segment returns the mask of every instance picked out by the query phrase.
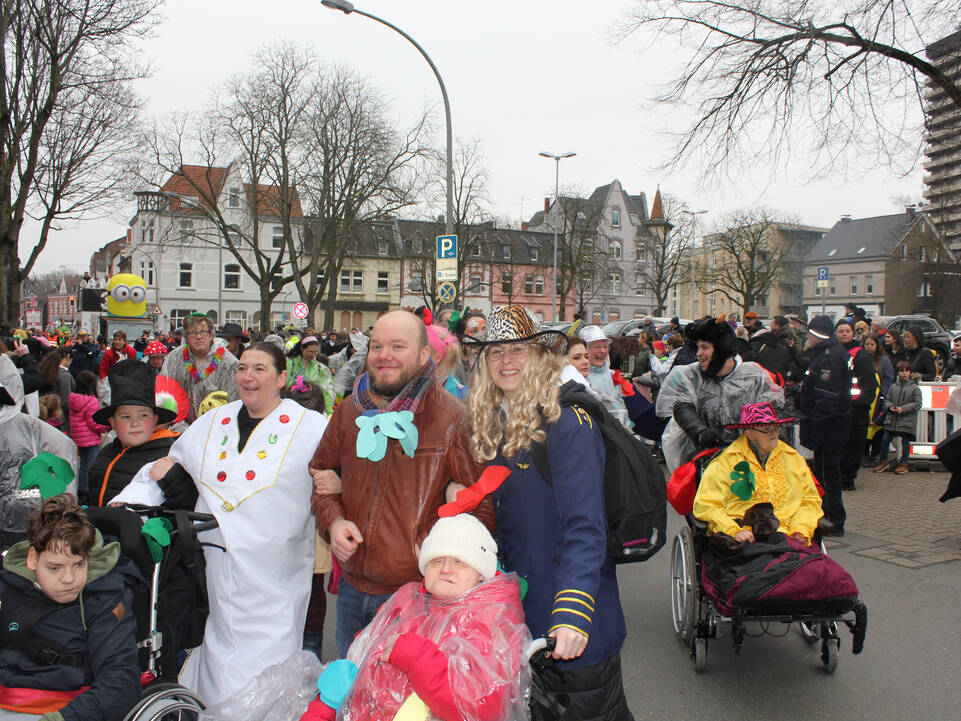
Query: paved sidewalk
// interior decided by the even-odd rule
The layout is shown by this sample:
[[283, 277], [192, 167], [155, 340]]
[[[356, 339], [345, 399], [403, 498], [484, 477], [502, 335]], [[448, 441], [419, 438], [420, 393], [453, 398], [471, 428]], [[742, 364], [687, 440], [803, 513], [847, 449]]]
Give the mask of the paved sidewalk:
[[[916, 471], [900, 476], [892, 472], [874, 473], [872, 468], [863, 468], [857, 477], [857, 491], [844, 493], [844, 501], [847, 512], [846, 530], [848, 535], [841, 539], [831, 539], [831, 542], [851, 546], [852, 552], [904, 567], [913, 568], [961, 560], [961, 497], [942, 504], [938, 500], [946, 488], [950, 474], [939, 468], [938, 472]], [[851, 535], [864, 538], [851, 539]]]

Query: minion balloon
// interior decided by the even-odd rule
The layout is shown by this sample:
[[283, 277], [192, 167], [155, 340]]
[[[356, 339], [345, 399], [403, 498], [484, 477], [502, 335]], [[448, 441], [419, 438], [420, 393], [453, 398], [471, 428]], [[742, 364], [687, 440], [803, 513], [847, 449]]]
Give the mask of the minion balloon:
[[138, 275], [127, 273], [120, 273], [111, 277], [107, 284], [107, 313], [112, 316], [133, 317], [144, 317], [146, 313], [146, 285], [144, 279]]

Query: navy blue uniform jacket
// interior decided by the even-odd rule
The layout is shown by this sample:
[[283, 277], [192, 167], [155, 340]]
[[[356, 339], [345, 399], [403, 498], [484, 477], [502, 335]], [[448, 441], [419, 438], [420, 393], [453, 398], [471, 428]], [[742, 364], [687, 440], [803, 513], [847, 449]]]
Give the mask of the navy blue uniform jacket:
[[822, 446], [827, 450], [837, 450], [845, 445], [850, 431], [852, 362], [849, 354], [833, 335], [812, 349], [810, 364], [805, 374], [800, 391], [799, 402], [802, 418], [800, 428], [800, 440], [803, 445], [813, 450], [818, 446]]
[[615, 567], [607, 553], [603, 485], [605, 451], [601, 435], [588, 414], [574, 406], [563, 408], [560, 419], [549, 428], [546, 441], [553, 485], [548, 484], [536, 469], [529, 451], [522, 451], [509, 459], [500, 454], [492, 463], [508, 466], [512, 473], [492, 495], [499, 532], [498, 544], [504, 568], [528, 580], [528, 591], [523, 601], [527, 624], [534, 637], [564, 625], [590, 636], [583, 656], [561, 664], [571, 669], [593, 665], [618, 653], [627, 634], [620, 602]]

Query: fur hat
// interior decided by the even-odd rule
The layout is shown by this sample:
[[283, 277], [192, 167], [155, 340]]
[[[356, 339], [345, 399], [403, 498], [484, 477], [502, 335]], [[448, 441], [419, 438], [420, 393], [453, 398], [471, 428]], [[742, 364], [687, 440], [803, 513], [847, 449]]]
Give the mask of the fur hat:
[[423, 542], [418, 559], [418, 568], [423, 576], [428, 563], [435, 558], [446, 556], [455, 558], [465, 563], [475, 570], [486, 580], [493, 578], [497, 571], [497, 544], [482, 523], [473, 516], [466, 514], [461, 514], [451, 517], [439, 518]]
[[822, 340], [829, 338], [834, 333], [835, 327], [834, 322], [827, 316], [821, 315], [813, 318], [808, 325], [808, 333]]
[[465, 336], [463, 340], [465, 345], [484, 347], [495, 344], [513, 342], [534, 342], [545, 346], [553, 351], [561, 351], [566, 347], [567, 337], [562, 331], [552, 330], [538, 330], [538, 323], [527, 309], [519, 305], [495, 306], [488, 315], [486, 336], [483, 342]]
[[700, 341], [709, 343], [713, 346], [714, 350], [711, 362], [708, 367], [702, 374], [706, 376], [716, 376], [728, 359], [734, 357], [737, 353], [736, 336], [723, 315], [716, 319], [708, 317], [689, 326], [687, 333], [689, 340], [696, 343]]

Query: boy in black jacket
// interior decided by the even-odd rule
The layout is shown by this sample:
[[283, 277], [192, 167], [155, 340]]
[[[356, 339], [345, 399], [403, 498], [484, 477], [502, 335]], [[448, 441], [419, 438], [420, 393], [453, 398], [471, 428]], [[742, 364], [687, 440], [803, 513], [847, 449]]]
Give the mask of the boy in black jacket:
[[101, 537], [72, 495], [63, 494], [47, 499], [29, 521], [28, 539], [9, 548], [0, 571], [0, 709], [36, 715], [44, 721], [120, 721], [140, 698], [140, 676], [131, 586], [146, 587], [134, 563], [120, 556], [119, 543], [104, 545]]

